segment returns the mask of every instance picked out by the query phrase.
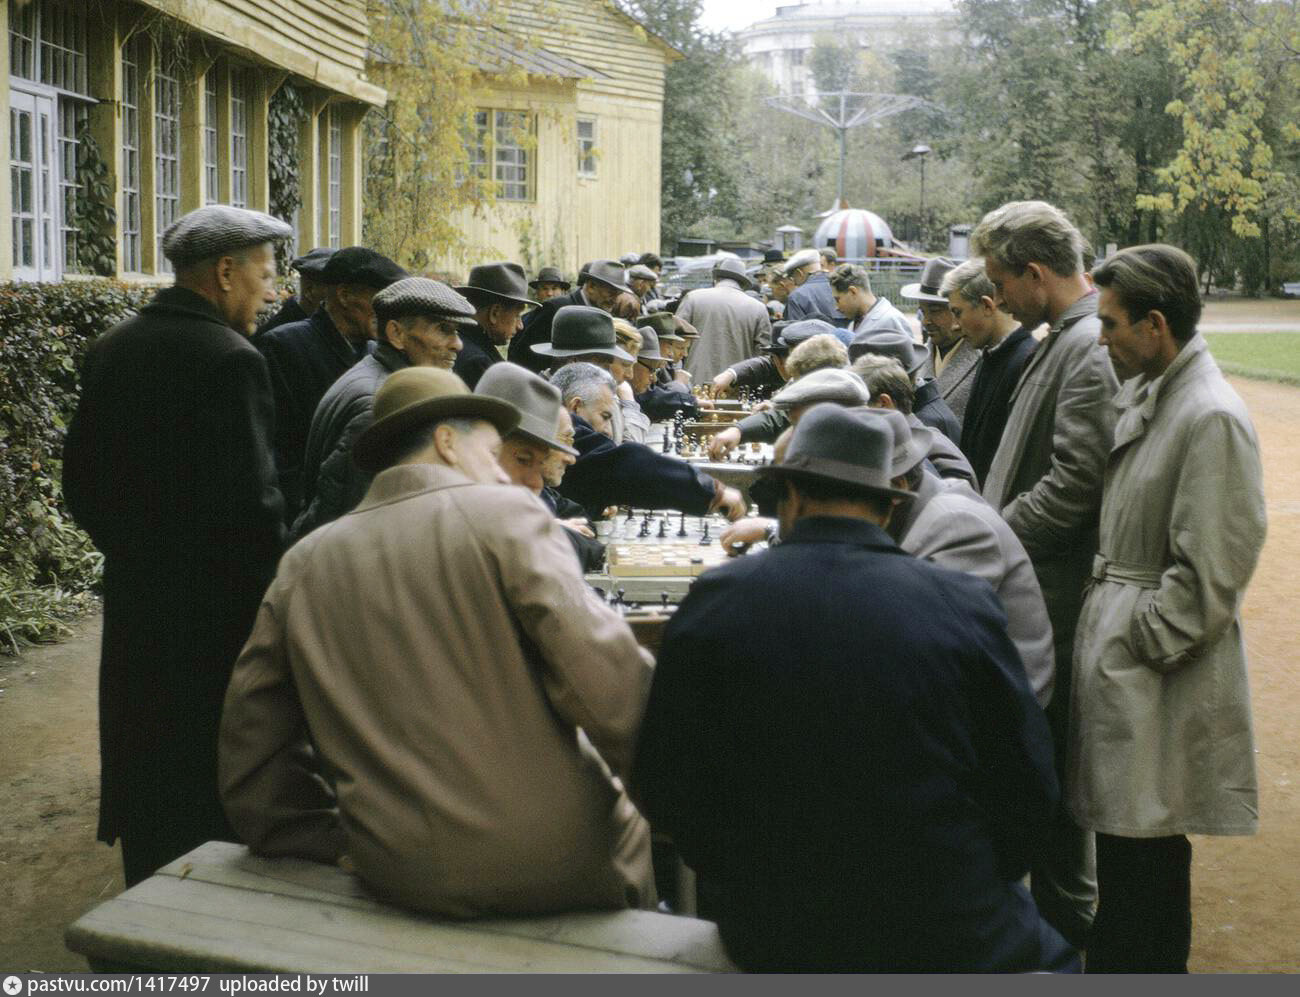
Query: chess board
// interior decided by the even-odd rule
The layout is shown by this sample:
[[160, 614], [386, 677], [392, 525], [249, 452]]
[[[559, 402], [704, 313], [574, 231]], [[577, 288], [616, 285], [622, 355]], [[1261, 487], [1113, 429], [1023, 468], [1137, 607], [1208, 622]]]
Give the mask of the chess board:
[[606, 554], [608, 573], [614, 578], [633, 577], [694, 577], [727, 560], [726, 552], [715, 542], [706, 546], [698, 542], [665, 540], [652, 543], [615, 542], [609, 545]]

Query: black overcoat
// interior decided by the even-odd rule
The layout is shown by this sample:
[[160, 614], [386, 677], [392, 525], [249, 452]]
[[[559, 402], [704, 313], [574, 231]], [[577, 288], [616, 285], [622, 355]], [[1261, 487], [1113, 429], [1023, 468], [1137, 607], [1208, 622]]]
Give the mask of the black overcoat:
[[530, 348], [535, 344], [550, 343], [554, 317], [560, 308], [570, 305], [588, 305], [580, 287], [551, 299], [524, 315], [522, 330], [512, 338], [508, 351], [507, 360], [541, 375], [555, 360], [538, 354]]
[[1001, 440], [1010, 409], [1010, 400], [1026, 364], [1038, 345], [1028, 330], [1021, 327], [1015, 330], [995, 349], [986, 351], [976, 371], [963, 420], [960, 445], [970, 462], [979, 482], [977, 489], [981, 487]]
[[458, 331], [463, 344], [452, 370], [473, 390], [482, 376], [490, 366], [503, 361], [500, 353], [480, 325], [476, 324], [471, 327], [463, 327]]
[[92, 343], [82, 373], [82, 393], [64, 447], [63, 488], [70, 511], [105, 556], [103, 640], [100, 681], [101, 797], [99, 838], [111, 844], [118, 836], [148, 850], [179, 855], [208, 839], [231, 837], [217, 793], [216, 747], [222, 702], [232, 666], [247, 637], [283, 546], [283, 510], [272, 457], [274, 406], [265, 360], [249, 340], [226, 325], [212, 304], [190, 290], [171, 288], [160, 291], [154, 301]]

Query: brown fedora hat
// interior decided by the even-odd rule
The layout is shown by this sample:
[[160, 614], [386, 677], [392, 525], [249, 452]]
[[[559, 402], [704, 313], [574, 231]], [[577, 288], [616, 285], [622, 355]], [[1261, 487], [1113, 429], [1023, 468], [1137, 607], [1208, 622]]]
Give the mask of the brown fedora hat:
[[524, 270], [517, 264], [505, 262], [479, 264], [471, 268], [467, 284], [454, 288], [477, 306], [497, 302], [508, 302], [537, 308], [537, 302], [528, 297], [528, 287]]
[[499, 399], [473, 393], [456, 374], [441, 368], [417, 366], [402, 369], [390, 375], [375, 394], [373, 409], [374, 421], [357, 439], [353, 447], [353, 459], [360, 469], [373, 476], [391, 464], [394, 446], [408, 430], [444, 419], [460, 417], [487, 420], [503, 435], [518, 427], [521, 413], [512, 405]]

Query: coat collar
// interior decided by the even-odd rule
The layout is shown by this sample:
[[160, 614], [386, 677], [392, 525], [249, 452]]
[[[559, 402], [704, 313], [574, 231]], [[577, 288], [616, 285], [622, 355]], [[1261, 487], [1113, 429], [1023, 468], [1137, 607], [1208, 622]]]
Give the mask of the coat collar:
[[491, 341], [486, 331], [477, 323], [472, 326], [465, 326], [460, 329], [459, 334], [462, 340], [475, 345], [488, 354], [490, 358], [500, 359], [500, 354], [496, 346]]
[[398, 464], [381, 471], [374, 479], [362, 502], [356, 508], [360, 511], [399, 501], [422, 493], [475, 484], [472, 480], [459, 471], [445, 466], [428, 464]]
[[183, 287], [173, 286], [159, 290], [151, 301], [141, 309], [142, 312], [153, 313], [182, 314], [193, 316], [231, 328], [214, 304], [194, 291]]
[[365, 356], [368, 351], [368, 344], [364, 343], [359, 346], [352, 344], [337, 328], [323, 304], [311, 315], [309, 322], [313, 333], [326, 349], [340, 361], [350, 366]]
[[801, 543], [834, 543], [861, 546], [893, 553], [903, 553], [883, 528], [865, 520], [845, 517], [811, 516], [797, 520], [788, 536], [782, 538], [782, 546]]
[[1155, 414], [1161, 400], [1178, 390], [1187, 381], [1186, 372], [1201, 369], [1210, 359], [1206, 342], [1198, 330], [1180, 350], [1176, 358], [1160, 376], [1148, 381], [1138, 376], [1125, 381], [1113, 402], [1119, 412], [1112, 453], [1142, 437]]
[[926, 506], [942, 489], [940, 478], [928, 472], [923, 472], [921, 482], [912, 498], [896, 508], [887, 530], [891, 537], [900, 544], [912, 528]]
[[386, 341], [378, 341], [372, 354], [378, 363], [391, 373], [412, 365], [406, 356]]
[[1085, 294], [1066, 309], [1051, 326], [1047, 334], [1030, 357], [1010, 397], [1010, 405], [1014, 403], [1028, 379], [1028, 375], [1044, 362], [1052, 347], [1064, 331], [1085, 317], [1095, 314], [1099, 293], [1095, 289]]

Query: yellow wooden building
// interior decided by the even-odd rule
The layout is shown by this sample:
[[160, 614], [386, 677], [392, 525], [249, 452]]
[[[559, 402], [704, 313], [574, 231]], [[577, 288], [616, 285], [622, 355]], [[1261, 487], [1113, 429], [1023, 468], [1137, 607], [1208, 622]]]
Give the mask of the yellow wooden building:
[[507, 0], [508, 31], [520, 35], [527, 47], [517, 56], [528, 75], [527, 86], [503, 86], [500, 76], [479, 75], [475, 93], [477, 137], [470, 159], [498, 184], [495, 204], [477, 213], [465, 211], [454, 219], [466, 238], [466, 249], [455, 256], [437, 261], [438, 268], [455, 273], [485, 258], [523, 262], [531, 271], [543, 264], [557, 265], [572, 276], [582, 261], [660, 249], [660, 151], [666, 66], [682, 55], [607, 0]]
[[88, 134], [101, 151], [116, 211], [116, 274], [126, 280], [157, 281], [169, 268], [159, 249], [162, 232], [177, 216], [210, 202], [269, 210], [271, 185], [268, 151], [268, 105], [277, 89], [290, 82], [303, 97], [306, 113], [299, 124], [295, 157], [302, 202], [294, 220], [298, 247], [354, 245], [362, 240], [362, 118], [369, 107], [384, 104], [385, 92], [366, 80], [367, 30], [365, 0], [4, 0], [0, 5], [0, 32], [9, 42], [0, 51], [0, 100], [9, 111], [0, 118], [0, 148], [9, 149], [9, 169], [0, 171], [0, 279], [55, 280], [78, 272], [78, 135]]

